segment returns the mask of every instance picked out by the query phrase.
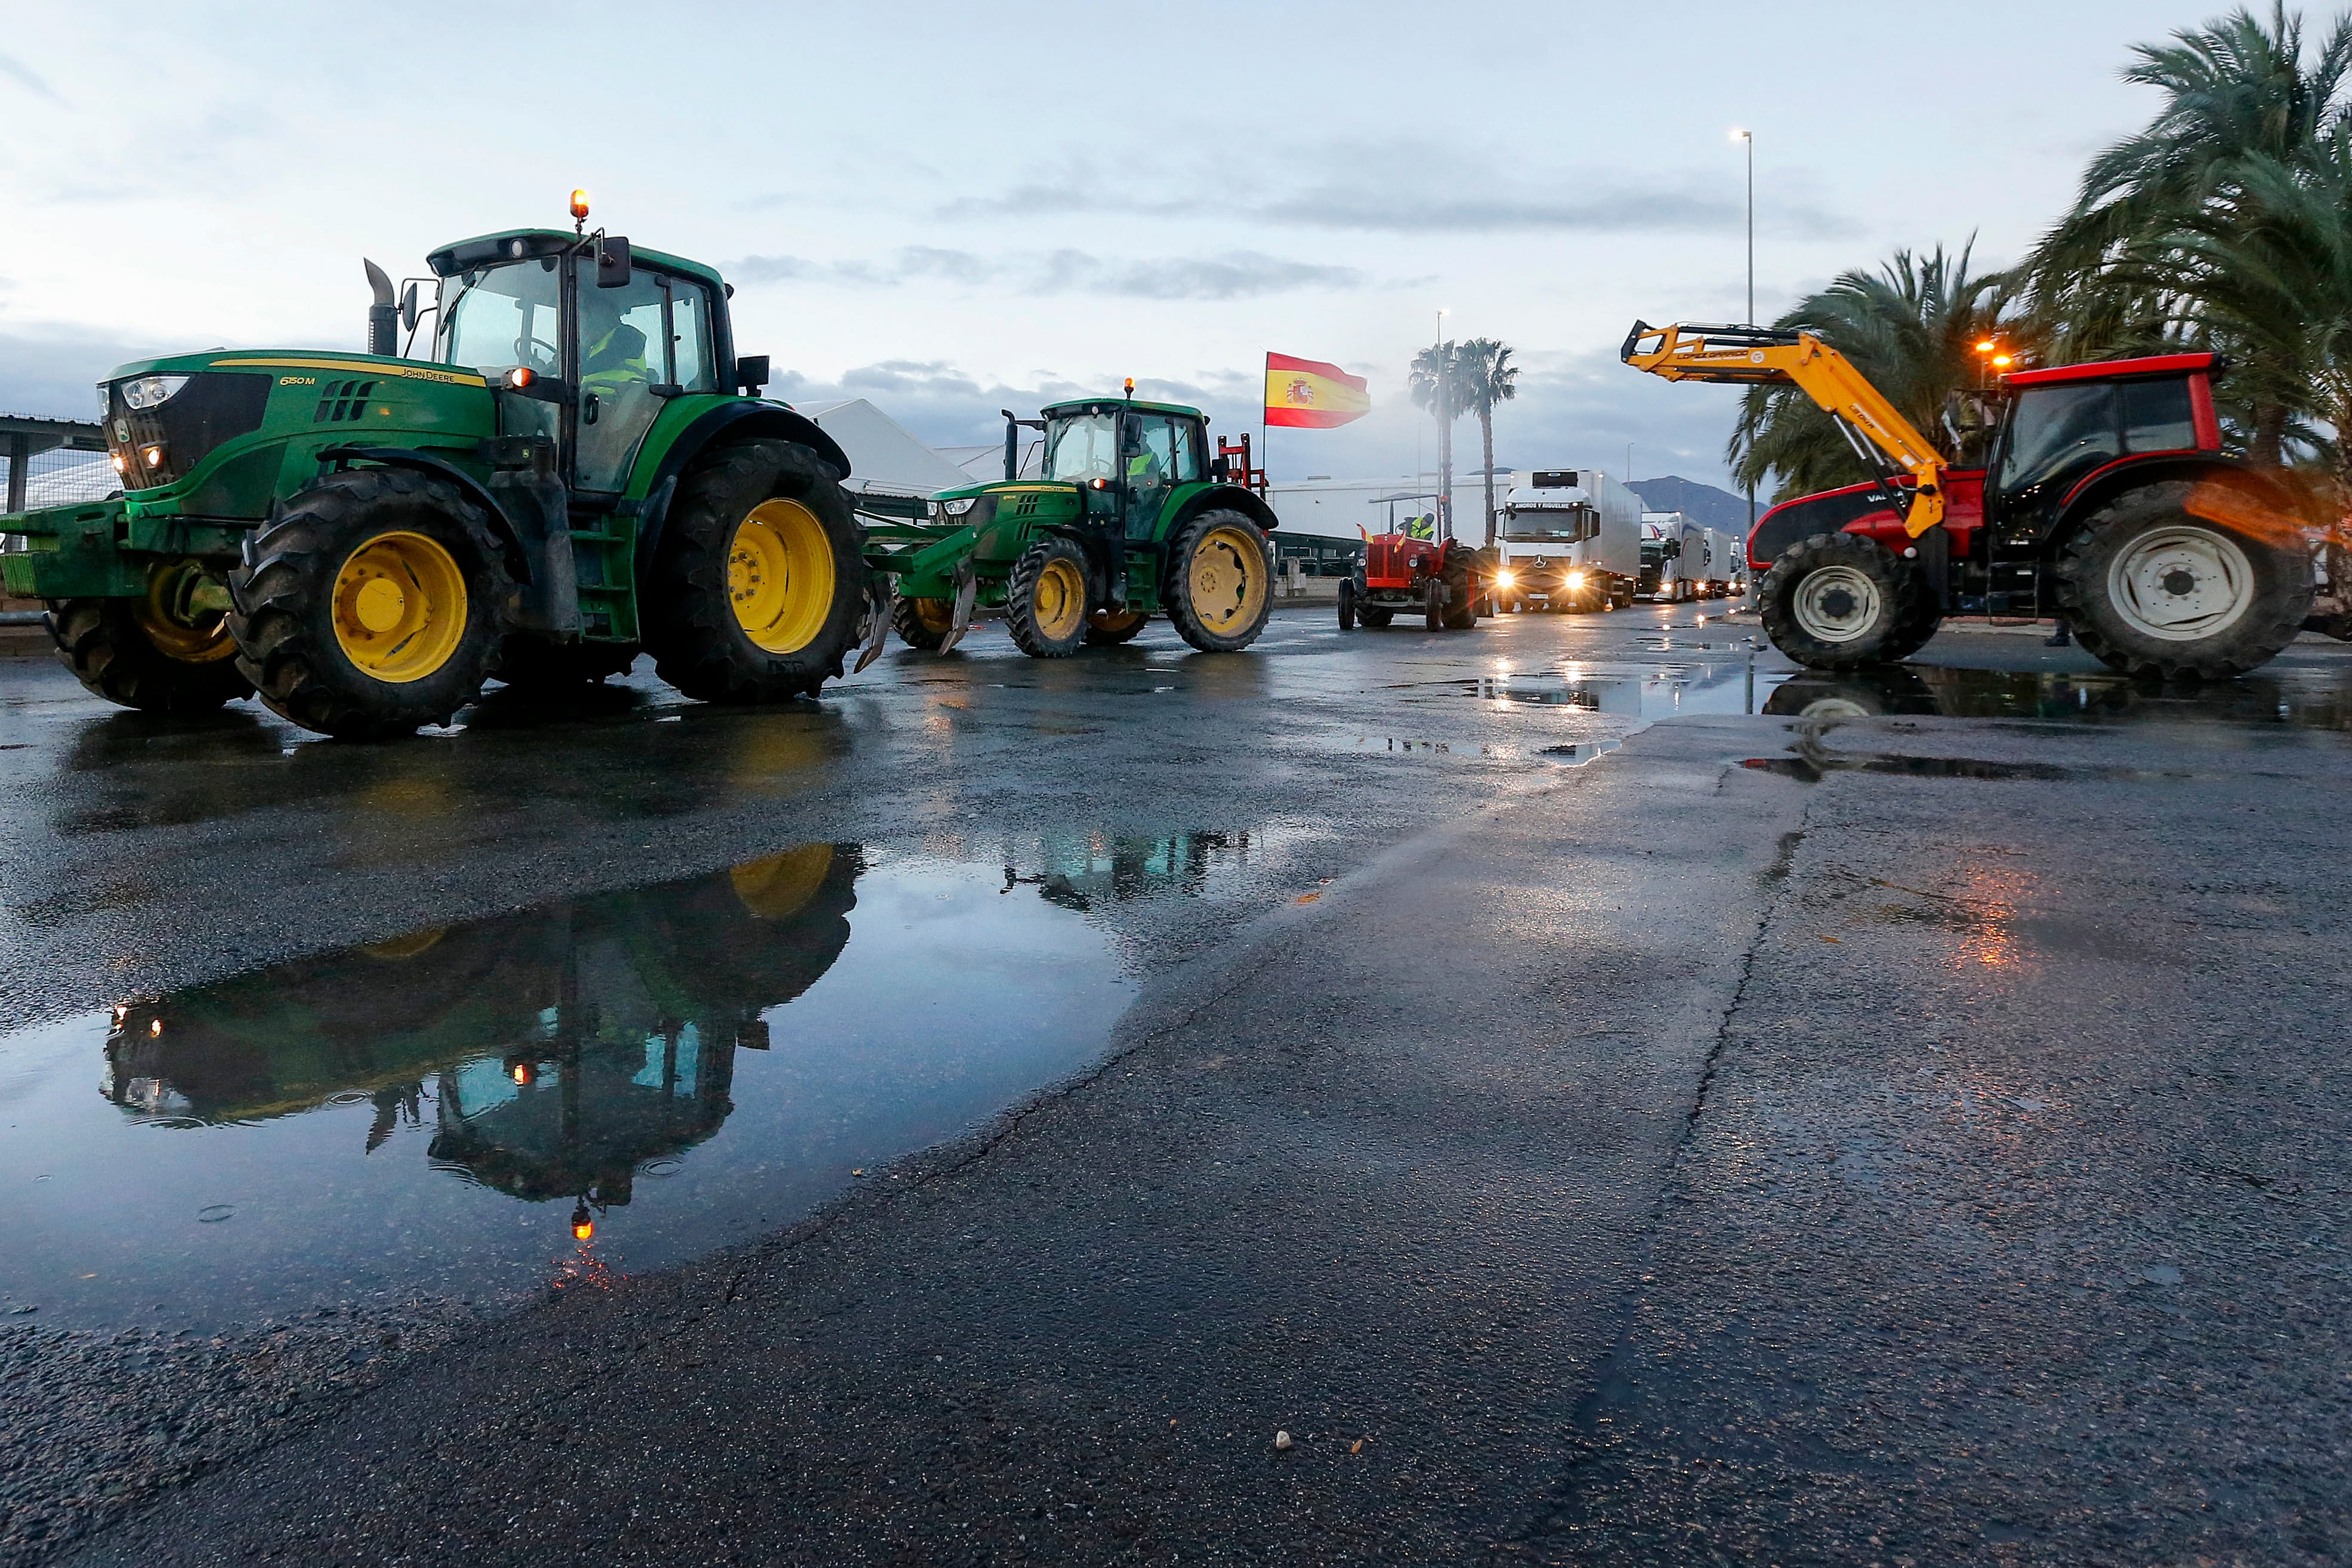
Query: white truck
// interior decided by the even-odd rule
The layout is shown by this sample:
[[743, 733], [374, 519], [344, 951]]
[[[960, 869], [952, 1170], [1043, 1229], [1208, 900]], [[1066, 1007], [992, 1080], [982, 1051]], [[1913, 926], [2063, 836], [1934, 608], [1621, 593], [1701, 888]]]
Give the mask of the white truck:
[[1694, 569], [1692, 574], [1698, 582], [1700, 597], [1721, 598], [1728, 595], [1738, 567], [1738, 552], [1745, 543], [1736, 531], [1709, 528], [1703, 531], [1705, 537], [1702, 565]]
[[1640, 501], [1622, 482], [1595, 468], [1540, 470], [1515, 476], [1502, 508], [1495, 596], [1498, 608], [1559, 611], [1612, 609], [1631, 605], [1638, 590], [1641, 566], [1642, 509]]
[[1705, 531], [1682, 512], [1643, 512], [1640, 563], [1639, 595], [1655, 603], [1679, 603], [1700, 596], [1701, 588], [1694, 574], [1705, 553]]

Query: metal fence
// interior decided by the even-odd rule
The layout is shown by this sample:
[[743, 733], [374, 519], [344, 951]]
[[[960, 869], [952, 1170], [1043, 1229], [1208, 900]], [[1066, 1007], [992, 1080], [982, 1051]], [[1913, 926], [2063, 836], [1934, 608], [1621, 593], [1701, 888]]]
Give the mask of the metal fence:
[[[60, 448], [33, 454], [26, 462], [24, 507], [27, 510], [100, 500], [121, 489], [121, 480], [105, 454]], [[0, 495], [11, 495], [15, 492], [13, 465], [5, 442], [0, 440]]]

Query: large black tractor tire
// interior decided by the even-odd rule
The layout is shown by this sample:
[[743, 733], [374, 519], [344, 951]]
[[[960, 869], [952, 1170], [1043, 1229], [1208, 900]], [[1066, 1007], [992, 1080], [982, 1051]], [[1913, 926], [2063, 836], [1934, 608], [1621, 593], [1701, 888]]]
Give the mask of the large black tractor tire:
[[1358, 607], [1358, 617], [1363, 626], [1375, 629], [1385, 628], [1391, 624], [1394, 613], [1391, 607], [1369, 605], [1362, 605]]
[[1425, 629], [1432, 632], [1442, 631], [1446, 622], [1446, 613], [1444, 601], [1444, 589], [1441, 581], [1432, 578], [1423, 584], [1423, 616]]
[[223, 627], [215, 640], [203, 644], [170, 636], [179, 653], [171, 650], [142, 622], [142, 602], [126, 599], [80, 598], [48, 602], [47, 623], [59, 658], [89, 691], [122, 706], [152, 712], [182, 714], [206, 711], [251, 694], [253, 689], [235, 662], [236, 647]]
[[1478, 605], [1473, 595], [1473, 551], [1455, 543], [1448, 545], [1442, 571], [1448, 598], [1442, 623], [1449, 629], [1475, 629], [1478, 617]]
[[1235, 652], [1246, 648], [1262, 634], [1270, 614], [1272, 596], [1271, 547], [1258, 523], [1238, 510], [1221, 508], [1203, 511], [1182, 525], [1172, 541], [1163, 599], [1173, 625], [1185, 642], [1202, 652]]
[[2185, 505], [2195, 487], [2189, 480], [2167, 480], [2138, 487], [2106, 502], [2070, 536], [2059, 553], [2054, 574], [2055, 595], [2082, 647], [2121, 673], [2175, 679], [2226, 679], [2259, 668], [2292, 641], [2311, 612], [2315, 591], [2308, 558], [2279, 550], [2189, 512]]
[[1343, 578], [1337, 587], [1337, 616], [1339, 628], [1344, 632], [1356, 629], [1358, 616], [1356, 590], [1352, 580]]
[[901, 598], [897, 601], [892, 613], [893, 627], [907, 645], [923, 651], [937, 652], [942, 647], [952, 626], [953, 601], [944, 598]]
[[710, 702], [762, 703], [816, 694], [826, 679], [841, 677], [866, 613], [862, 532], [834, 474], [807, 447], [765, 438], [730, 445], [699, 458], [679, 484], [646, 587], [642, 615], [646, 642], [660, 678], [688, 697]]
[[1782, 552], [1765, 579], [1759, 604], [1760, 619], [1774, 646], [1793, 660], [1815, 669], [1850, 669], [1898, 661], [1916, 650], [1932, 636], [1938, 619], [1931, 587], [1920, 567], [1862, 534], [1814, 534]]
[[555, 643], [528, 633], [515, 633], [505, 638], [493, 676], [508, 686], [528, 690], [558, 693], [601, 683], [611, 676], [626, 673], [641, 650], [636, 645], [602, 642]]
[[479, 694], [507, 632], [515, 588], [486, 512], [451, 481], [404, 468], [367, 468], [329, 474], [307, 483], [247, 544], [245, 563], [231, 572], [229, 626], [239, 648], [237, 666], [270, 710], [303, 727], [341, 739], [371, 740], [408, 733], [424, 723], [445, 722]]
[[1107, 647], [1124, 645], [1136, 637], [1149, 622], [1150, 616], [1140, 611], [1114, 612], [1108, 610], [1097, 610], [1088, 616], [1084, 640], [1087, 646]]
[[1008, 632], [1018, 647], [1031, 658], [1055, 658], [1071, 657], [1084, 646], [1088, 616], [1086, 556], [1077, 544], [1063, 535], [1050, 535], [1037, 540], [1014, 562], [1007, 580], [1005, 613]]

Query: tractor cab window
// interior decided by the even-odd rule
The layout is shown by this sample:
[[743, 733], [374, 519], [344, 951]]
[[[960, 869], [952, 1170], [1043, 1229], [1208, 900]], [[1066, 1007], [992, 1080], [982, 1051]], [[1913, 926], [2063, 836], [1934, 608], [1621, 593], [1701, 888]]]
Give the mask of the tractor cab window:
[[1203, 439], [1202, 427], [1197, 421], [1179, 418], [1171, 421], [1173, 435], [1173, 458], [1171, 476], [1173, 482], [1181, 484], [1199, 481], [1205, 477], [1206, 468], [1202, 456]]
[[667, 379], [668, 291], [661, 273], [637, 268], [627, 285], [613, 289], [597, 288], [593, 258], [576, 257], [578, 331], [578, 426], [574, 483], [585, 489], [617, 490], [624, 487], [636, 448], [660, 406], [652, 386]]
[[542, 374], [554, 375], [560, 371], [559, 321], [560, 281], [552, 258], [476, 270], [442, 280], [437, 330], [439, 363], [475, 368], [493, 376], [520, 366]]
[[2018, 394], [1998, 484], [2001, 493], [2014, 495], [2059, 479], [2080, 476], [2119, 455], [2115, 384], [2089, 383], [2028, 387]]
[[1126, 532], [1129, 538], [1150, 538], [1172, 485], [1177, 464], [1180, 422], [1161, 415], [1127, 415], [1122, 421], [1121, 471], [1126, 481], [1125, 509]]
[[2134, 454], [2196, 448], [2197, 440], [2189, 381], [2185, 376], [2158, 380], [2126, 382], [2118, 385], [2126, 448]]
[[718, 391], [717, 377], [711, 347], [710, 319], [708, 291], [702, 287], [671, 279], [671, 333], [675, 363], [667, 379], [687, 392], [709, 393]]
[[1054, 481], [1083, 483], [1097, 479], [1108, 480], [1117, 478], [1115, 416], [1101, 414], [1057, 418], [1051, 423], [1045, 437], [1045, 479]]

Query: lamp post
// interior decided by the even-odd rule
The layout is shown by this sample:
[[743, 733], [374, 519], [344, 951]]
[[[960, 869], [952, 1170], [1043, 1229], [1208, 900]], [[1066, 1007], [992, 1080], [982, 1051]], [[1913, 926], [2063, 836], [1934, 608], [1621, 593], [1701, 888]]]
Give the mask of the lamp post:
[[[1754, 168], [1752, 131], [1738, 128], [1731, 132], [1733, 139], [1744, 143], [1746, 155], [1747, 322], [1751, 326], [1755, 321], [1754, 275]], [[1748, 485], [1748, 534], [1752, 539], [1756, 521], [1756, 508], [1753, 479]]]

